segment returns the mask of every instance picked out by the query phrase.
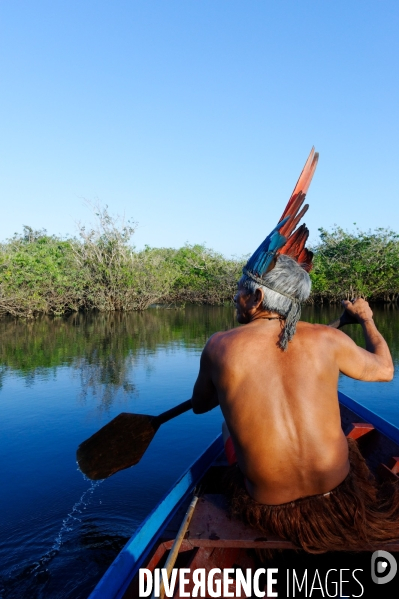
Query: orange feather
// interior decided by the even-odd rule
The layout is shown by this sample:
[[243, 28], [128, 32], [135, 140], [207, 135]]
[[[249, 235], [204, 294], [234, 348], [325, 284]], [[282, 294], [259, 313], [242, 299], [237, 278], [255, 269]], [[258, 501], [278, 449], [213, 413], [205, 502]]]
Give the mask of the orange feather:
[[280, 249], [280, 253], [288, 255], [297, 261], [303, 268], [309, 272], [312, 267], [312, 263], [313, 253], [308, 250], [305, 246], [309, 235], [309, 231], [304, 223], [295, 231], [297, 225], [308, 209], [308, 204], [302, 207], [318, 162], [319, 154], [312, 148], [304, 167], [279, 222], [288, 216], [290, 216], [279, 232], [287, 238], [286, 244]]

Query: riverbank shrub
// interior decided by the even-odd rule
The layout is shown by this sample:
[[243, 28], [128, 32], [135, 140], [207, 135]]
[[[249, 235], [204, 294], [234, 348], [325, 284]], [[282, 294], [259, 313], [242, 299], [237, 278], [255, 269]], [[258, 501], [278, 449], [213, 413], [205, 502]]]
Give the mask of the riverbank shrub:
[[17, 234], [0, 246], [0, 314], [31, 317], [41, 314], [59, 315], [82, 310], [116, 311], [143, 310], [154, 304], [177, 305], [185, 302], [216, 305], [231, 301], [240, 269], [240, 262], [227, 259], [202, 245], [187, 245], [180, 249], [147, 247], [137, 252], [130, 242], [135, 229], [135, 223], [110, 216], [106, 208], [94, 207], [97, 219], [95, 227], [78, 226], [78, 237], [64, 240], [47, 234], [45, 230], [36, 231], [25, 225], [21, 236]]
[[170, 293], [163, 299], [172, 303], [185, 303], [183, 302], [219, 305], [227, 301], [231, 301], [234, 295], [237, 282], [241, 275], [242, 261], [227, 259], [220, 254], [209, 249], [202, 245], [187, 245], [173, 252], [171, 256], [172, 264], [177, 275]]
[[312, 292], [311, 301], [335, 303], [344, 298], [350, 298], [360, 296], [372, 301], [397, 302], [399, 298], [399, 235], [391, 230], [380, 228], [373, 231], [363, 232], [358, 230], [351, 233], [337, 226], [330, 231], [320, 229], [320, 243], [313, 248], [314, 254], [313, 268], [311, 272], [312, 284]]
[[6, 313], [16, 316], [32, 316], [38, 313], [61, 314], [78, 310], [85, 305], [84, 296], [84, 288], [85, 276], [76, 261], [73, 249], [76, 240], [62, 240], [54, 236], [49, 236], [45, 230], [35, 231], [29, 227], [25, 226], [22, 235], [16, 235], [9, 241], [0, 245], [0, 313]]
[[84, 296], [85, 307], [97, 309], [101, 311], [126, 310], [145, 310], [152, 304], [160, 300], [169, 293], [178, 275], [171, 261], [171, 250], [146, 247], [143, 251], [137, 252], [130, 243], [136, 224], [129, 221], [111, 217], [106, 207], [103, 209], [96, 207], [97, 226], [88, 230], [83, 226], [79, 227], [79, 243], [73, 246], [76, 261], [84, 274], [85, 279]]
[[[59, 315], [84, 310], [115, 311], [144, 310], [155, 304], [173, 306], [188, 303], [221, 305], [232, 300], [245, 259], [228, 259], [202, 245], [186, 245], [180, 249], [147, 247], [139, 252], [130, 243], [136, 224], [112, 218], [106, 209], [96, 209], [97, 225], [93, 228], [79, 227], [77, 238], [62, 239], [48, 235], [45, 230], [35, 231], [25, 225], [22, 235], [17, 235], [0, 245], [0, 314], [30, 317], [40, 314]], [[320, 241], [314, 248], [314, 267], [311, 274], [313, 288], [310, 303], [338, 303], [344, 297], [362, 296], [371, 301], [397, 302], [399, 298], [399, 235], [387, 229], [350, 233], [337, 226], [332, 231], [320, 229]]]

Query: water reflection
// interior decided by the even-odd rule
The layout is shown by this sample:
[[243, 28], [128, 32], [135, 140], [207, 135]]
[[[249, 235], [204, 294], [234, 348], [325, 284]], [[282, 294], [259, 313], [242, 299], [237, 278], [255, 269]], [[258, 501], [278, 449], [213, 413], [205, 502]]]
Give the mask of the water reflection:
[[[236, 326], [233, 307], [188, 306], [184, 309], [151, 309], [141, 313], [80, 313], [61, 318], [42, 317], [32, 321], [15, 320], [10, 318], [0, 318], [0, 333], [2, 342], [0, 348], [0, 378], [10, 369], [32, 381], [37, 374], [43, 375], [59, 366], [72, 366], [76, 367], [102, 365], [95, 378], [101, 384], [123, 386], [125, 379], [121, 364], [129, 356], [144, 352], [151, 353], [161, 346], [168, 346], [175, 343], [188, 347], [201, 348], [212, 333]], [[391, 304], [374, 307], [374, 315], [377, 326], [387, 340], [392, 352], [397, 358], [399, 345], [399, 307]], [[340, 310], [338, 306], [305, 306], [302, 311], [302, 320], [327, 324], [339, 316]], [[362, 339], [361, 328], [353, 324], [344, 330], [357, 341]]]
[[[121, 411], [120, 396], [124, 411], [157, 414], [189, 398], [198, 369], [200, 352], [211, 333], [236, 327], [233, 307], [188, 306], [183, 310], [151, 309], [144, 313], [78, 314], [65, 318], [42, 318], [29, 322], [0, 319], [0, 382], [4, 384], [0, 396], [2, 431], [2, 492], [0, 496], [0, 512], [4, 517], [0, 523], [0, 560], [2, 565], [0, 579], [0, 597], [20, 599], [33, 597], [75, 599], [86, 597], [126, 539], [180, 474], [219, 432], [221, 417], [219, 409], [197, 417], [189, 412], [162, 426], [141, 462], [132, 469], [119, 473], [94, 490], [76, 469], [75, 452], [78, 445]], [[369, 393], [371, 403], [394, 421], [396, 413], [397, 380], [387, 384], [365, 384], [343, 378], [341, 389], [359, 399]], [[399, 310], [386, 306], [374, 309], [376, 322], [391, 348], [395, 361], [399, 361]], [[338, 318], [340, 311], [337, 306], [309, 306], [303, 309], [303, 318], [311, 322], [327, 323]], [[359, 343], [363, 343], [361, 328], [353, 324], [345, 330]], [[352, 393], [348, 385], [356, 385]]]
[[0, 333], [2, 342], [0, 348], [0, 385], [8, 372], [24, 377], [26, 385], [31, 386], [38, 375], [42, 380], [62, 366], [70, 367], [79, 373], [82, 391], [81, 398], [85, 399], [89, 391], [97, 396], [100, 408], [109, 409], [117, 390], [130, 394], [136, 392], [132, 375], [137, 356], [152, 355], [161, 347], [202, 348], [210, 335], [217, 330], [226, 330], [235, 325], [233, 311], [229, 308], [192, 306], [182, 310], [154, 309], [141, 313], [105, 313], [74, 314], [66, 318], [41, 317], [34, 321], [18, 321], [8, 318], [0, 319]]
[[[89, 392], [97, 397], [99, 409], [108, 410], [112, 404], [115, 395], [119, 390], [126, 394], [135, 394], [136, 388], [133, 378], [137, 357], [151, 356], [160, 348], [202, 348], [212, 333], [236, 326], [233, 307], [186, 306], [184, 310], [174, 309], [151, 309], [143, 313], [100, 313], [76, 314], [63, 318], [42, 317], [32, 321], [26, 321], [4, 318], [0, 320], [0, 333], [2, 342], [0, 348], [0, 389], [5, 375], [10, 372], [23, 377], [27, 386], [32, 386], [37, 376], [42, 380], [51, 377], [60, 366], [69, 367], [79, 374], [81, 385], [81, 400], [85, 401]], [[375, 322], [388, 343], [395, 361], [399, 359], [399, 308], [393, 305], [374, 307]], [[337, 318], [340, 312], [339, 306], [304, 306], [302, 314], [303, 320], [325, 324]], [[358, 344], [364, 346], [361, 328], [351, 324], [344, 329]]]

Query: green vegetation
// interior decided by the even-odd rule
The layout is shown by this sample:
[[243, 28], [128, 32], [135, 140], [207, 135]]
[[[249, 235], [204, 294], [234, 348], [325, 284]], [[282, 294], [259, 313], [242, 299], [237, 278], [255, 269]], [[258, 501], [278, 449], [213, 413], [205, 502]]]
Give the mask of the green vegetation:
[[78, 237], [64, 240], [48, 235], [45, 230], [35, 231], [25, 225], [22, 235], [17, 235], [0, 246], [0, 314], [31, 317], [41, 314], [59, 315], [83, 310], [116, 311], [144, 310], [154, 304], [176, 305], [188, 302], [218, 305], [231, 301], [241, 268], [239, 262], [227, 259], [201, 245], [186, 246], [179, 249], [146, 247], [143, 251], [135, 251], [130, 242], [135, 225], [111, 217], [106, 209], [97, 209], [97, 227], [88, 229], [80, 225]]
[[315, 253], [313, 269], [311, 273], [312, 281], [312, 301], [336, 303], [345, 297], [350, 298], [360, 296], [372, 301], [397, 302], [399, 295], [399, 235], [388, 229], [376, 229], [375, 231], [350, 233], [337, 226], [330, 232], [320, 228], [320, 243], [313, 249]]
[[[47, 234], [45, 230], [35, 231], [25, 225], [22, 235], [17, 235], [0, 245], [0, 314], [31, 317], [41, 314], [61, 315], [85, 310], [112, 311], [142, 311], [155, 304], [174, 306], [189, 303], [219, 305], [232, 300], [244, 260], [229, 260], [202, 245], [187, 245], [179, 249], [147, 247], [137, 252], [130, 242], [136, 224], [112, 218], [106, 209], [97, 209], [97, 226], [87, 230], [81, 225], [76, 238], [61, 239]], [[310, 301], [314, 303], [336, 303], [344, 297], [363, 296], [372, 301], [397, 302], [399, 295], [399, 235], [389, 230], [381, 229], [366, 233], [359, 231], [351, 234], [336, 226], [331, 232], [320, 228], [320, 243], [313, 248], [315, 255], [312, 273], [313, 291]]]
[[39, 313], [58, 314], [76, 311], [84, 306], [83, 292], [85, 281], [84, 273], [80, 269], [75, 257], [74, 248], [75, 244], [73, 240], [64, 241], [53, 236], [48, 236], [45, 231], [34, 231], [30, 228], [25, 226], [23, 236], [16, 235], [6, 243], [2, 244], [0, 248], [0, 312], [10, 314], [14, 316], [32, 316]]

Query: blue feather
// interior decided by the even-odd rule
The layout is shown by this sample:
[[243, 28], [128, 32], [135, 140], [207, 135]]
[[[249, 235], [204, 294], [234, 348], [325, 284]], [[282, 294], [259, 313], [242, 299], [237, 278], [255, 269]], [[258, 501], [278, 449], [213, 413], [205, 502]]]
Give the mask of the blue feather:
[[287, 238], [280, 234], [279, 230], [285, 223], [288, 220], [289, 216], [287, 217], [277, 224], [277, 225], [261, 244], [249, 259], [246, 265], [246, 269], [261, 277], [267, 270], [279, 249], [285, 245]]

